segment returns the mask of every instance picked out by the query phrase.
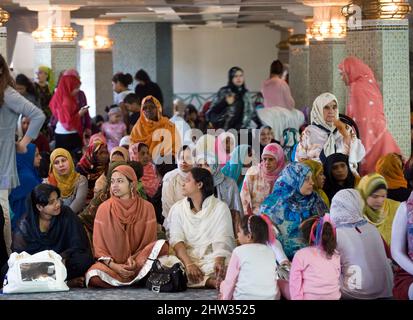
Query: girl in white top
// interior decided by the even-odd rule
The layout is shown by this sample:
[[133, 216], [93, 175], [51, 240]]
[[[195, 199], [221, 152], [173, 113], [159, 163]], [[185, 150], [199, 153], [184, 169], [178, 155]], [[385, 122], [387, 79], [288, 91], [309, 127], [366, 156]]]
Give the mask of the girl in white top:
[[270, 247], [265, 244], [269, 241], [269, 229], [267, 223], [259, 216], [252, 215], [243, 217], [238, 228], [238, 239], [241, 245], [234, 250], [231, 257], [225, 279], [220, 286], [220, 300], [280, 300], [280, 291], [277, 284], [276, 275], [276, 262], [274, 254]]
[[326, 158], [330, 155], [336, 153], [342, 153], [349, 156], [349, 161], [352, 172], [356, 172], [357, 164], [365, 157], [365, 149], [361, 141], [356, 136], [352, 129], [339, 120], [338, 103], [337, 99], [332, 93], [323, 93], [315, 99], [311, 113], [311, 123], [304, 131], [297, 147], [295, 161], [312, 160], [323, 162], [319, 158]]

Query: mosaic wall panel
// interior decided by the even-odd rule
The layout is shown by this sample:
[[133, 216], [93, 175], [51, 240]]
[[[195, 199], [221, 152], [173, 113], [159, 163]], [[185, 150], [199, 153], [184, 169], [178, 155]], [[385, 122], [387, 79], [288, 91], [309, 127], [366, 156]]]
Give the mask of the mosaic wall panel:
[[76, 68], [77, 61], [76, 52], [77, 52], [76, 47], [74, 43], [68, 44], [44, 43], [36, 43], [34, 48], [35, 54], [34, 63], [36, 68], [41, 65], [45, 65], [51, 67], [54, 73], [57, 80], [61, 71], [72, 68]]
[[[162, 90], [165, 90], [164, 99], [169, 103], [172, 99], [172, 49], [171, 28], [170, 24], [164, 24], [164, 26], [159, 26], [155, 23], [118, 23], [109, 27], [109, 32], [110, 38], [114, 39], [113, 54], [113, 72], [129, 72], [133, 77], [137, 70], [142, 68], [148, 73], [152, 80], [156, 82], [159, 80], [162, 82]], [[132, 89], [136, 84], [135, 82], [130, 88]]]
[[310, 43], [309, 57], [310, 69], [310, 84], [309, 97], [311, 105], [315, 98], [320, 94], [324, 92], [332, 92], [338, 99], [340, 112], [343, 112], [346, 104], [346, 97], [345, 86], [340, 77], [337, 66], [345, 58], [345, 42], [341, 41], [325, 41], [319, 42], [315, 41]]
[[283, 64], [287, 64], [291, 63], [289, 61], [289, 50], [281, 49], [279, 49], [278, 52], [278, 58]]
[[290, 46], [289, 63], [289, 83], [294, 100], [295, 98], [296, 107], [301, 109], [307, 106], [311, 106], [311, 103], [309, 99], [310, 80], [309, 69], [309, 50], [308, 46]]
[[4, 58], [7, 62], [7, 28], [5, 27], [0, 27], [0, 53]]
[[347, 51], [349, 55], [353, 55], [358, 57], [368, 64], [374, 72], [383, 94], [384, 110], [388, 123], [388, 128], [398, 143], [405, 156], [410, 156], [411, 151], [410, 112], [410, 86], [409, 63], [409, 41], [408, 28], [406, 22], [401, 21], [399, 25], [393, 22], [390, 26], [389, 22], [381, 24], [376, 23], [375, 27], [363, 27], [363, 30], [348, 32], [347, 45]]

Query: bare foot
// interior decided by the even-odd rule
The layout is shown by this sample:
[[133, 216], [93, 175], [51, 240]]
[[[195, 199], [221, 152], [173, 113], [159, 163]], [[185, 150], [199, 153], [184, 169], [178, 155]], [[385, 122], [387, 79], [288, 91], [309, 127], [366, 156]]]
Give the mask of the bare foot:
[[85, 278], [83, 277], [79, 277], [67, 281], [67, 284], [69, 288], [84, 288], [85, 286]]
[[210, 278], [206, 281], [205, 286], [207, 288], [216, 289], [217, 287], [217, 282], [215, 278]]

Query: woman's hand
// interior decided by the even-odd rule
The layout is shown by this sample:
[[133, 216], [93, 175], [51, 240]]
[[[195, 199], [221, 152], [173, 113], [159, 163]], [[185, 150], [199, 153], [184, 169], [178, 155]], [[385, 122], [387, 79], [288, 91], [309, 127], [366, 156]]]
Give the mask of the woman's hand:
[[19, 153], [23, 154], [27, 152], [27, 145], [23, 143], [21, 142], [23, 141], [18, 141], [20, 142], [16, 142], [16, 152]]
[[127, 269], [131, 268], [127, 265], [123, 264], [119, 264], [115, 263], [112, 261], [109, 266], [112, 270], [116, 272], [122, 279], [126, 280], [130, 280], [134, 277], [135, 273], [135, 272]]
[[80, 117], [84, 116], [88, 111], [88, 110], [89, 109], [84, 107], [80, 109], [78, 113], [79, 113]]
[[198, 283], [202, 281], [204, 276], [204, 274], [195, 263], [190, 263], [184, 268], [186, 268], [186, 272], [189, 279], [192, 283]]
[[220, 283], [223, 278], [224, 280], [225, 276], [225, 258], [223, 257], [217, 257], [215, 260], [215, 262], [214, 269], [217, 282], [218, 283]]

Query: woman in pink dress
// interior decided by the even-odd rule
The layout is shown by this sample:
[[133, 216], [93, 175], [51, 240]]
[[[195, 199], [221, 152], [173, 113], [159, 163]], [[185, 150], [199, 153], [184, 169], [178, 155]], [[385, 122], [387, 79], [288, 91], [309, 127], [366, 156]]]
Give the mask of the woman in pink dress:
[[346, 114], [350, 117], [357, 123], [360, 133], [361, 140], [365, 148], [366, 154], [361, 164], [361, 168], [360, 172], [362, 176], [375, 171], [375, 165], [378, 159], [382, 156], [389, 153], [394, 153], [401, 154], [400, 148], [388, 130], [386, 118], [384, 113], [383, 98], [373, 73], [369, 66], [357, 58], [353, 57], [346, 57], [338, 67], [342, 75], [342, 79], [349, 88], [349, 103], [347, 106]]

